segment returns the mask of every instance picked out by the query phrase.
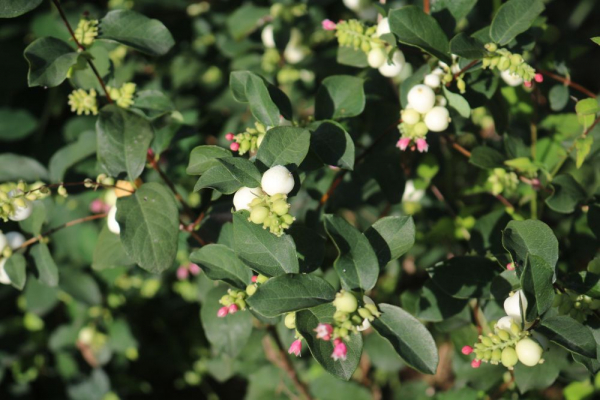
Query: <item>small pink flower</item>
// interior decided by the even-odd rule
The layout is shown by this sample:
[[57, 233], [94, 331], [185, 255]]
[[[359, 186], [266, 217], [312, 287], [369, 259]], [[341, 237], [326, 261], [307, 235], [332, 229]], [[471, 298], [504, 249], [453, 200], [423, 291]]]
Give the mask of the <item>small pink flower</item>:
[[319, 323], [316, 329], [312, 330], [317, 333], [316, 338], [321, 339], [325, 341], [329, 341], [333, 332], [333, 326], [329, 324]]
[[195, 276], [199, 274], [201, 271], [200, 267], [197, 264], [191, 263], [188, 267], [190, 273]]
[[235, 304], [233, 304], [228, 307], [228, 312], [229, 314], [233, 314], [239, 311], [239, 307]]
[[401, 138], [400, 138], [396, 145], [400, 150], [405, 151], [410, 143], [411, 141], [411, 139], [407, 137], [403, 137]]
[[544, 79], [542, 74], [540, 73], [536, 73], [534, 77], [534, 80], [539, 83], [543, 82]]
[[416, 143], [418, 151], [422, 153], [423, 152], [427, 152], [428, 150], [428, 145], [425, 139], [423, 138], [421, 138], [416, 140]]
[[510, 271], [516, 270], [515, 269], [514, 263], [511, 262], [506, 265], [506, 269]]
[[537, 178], [533, 178], [531, 181], [531, 185], [534, 190], [540, 190], [541, 188], [541, 183], [539, 179]]
[[90, 204], [90, 211], [93, 213], [97, 214], [109, 211], [110, 207], [100, 199], [94, 199]]
[[523, 84], [525, 87], [530, 88], [532, 87], [532, 82], [530, 81], [525, 81]]
[[339, 338], [334, 341], [334, 348], [333, 352], [331, 356], [335, 361], [342, 360], [346, 360], [347, 354], [347, 347], [345, 343], [340, 339]]
[[225, 137], [228, 141], [232, 141], [234, 138], [234, 134], [232, 133], [227, 133], [225, 136]]
[[481, 364], [481, 360], [477, 359], [473, 359], [475, 360], [472, 360], [471, 364], [472, 368], [479, 368]]
[[189, 271], [188, 271], [187, 267], [183, 266], [179, 266], [176, 273], [178, 279], [180, 280], [184, 280], [187, 279]]
[[230, 149], [233, 151], [238, 151], [240, 147], [240, 144], [236, 142], [234, 142], [230, 144]]
[[226, 306], [219, 308], [217, 315], [220, 318], [222, 318], [229, 314], [229, 308]]
[[461, 354], [467, 355], [471, 354], [473, 352], [473, 348], [470, 346], [467, 345], [463, 347], [461, 351], [463, 353]]
[[256, 276], [252, 276], [251, 281], [252, 283], [256, 283], [257, 281], [258, 276], [254, 275]]
[[324, 30], [326, 30], [331, 31], [336, 29], [336, 23], [328, 19], [326, 19], [322, 21], [322, 26]]
[[301, 339], [296, 339], [290, 346], [288, 352], [289, 354], [293, 354], [297, 357], [299, 357], [301, 353], [302, 347], [302, 343]]

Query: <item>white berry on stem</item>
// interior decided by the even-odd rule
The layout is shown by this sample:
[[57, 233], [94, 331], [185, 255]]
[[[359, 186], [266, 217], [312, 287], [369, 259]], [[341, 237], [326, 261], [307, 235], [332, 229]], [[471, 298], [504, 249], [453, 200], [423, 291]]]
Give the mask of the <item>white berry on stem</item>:
[[262, 190], [269, 195], [282, 194], [288, 194], [294, 189], [294, 178], [290, 171], [285, 166], [277, 165], [272, 167], [263, 174], [261, 181]]
[[407, 96], [408, 103], [417, 111], [424, 114], [431, 110], [435, 104], [435, 94], [432, 89], [428, 86], [423, 84], [419, 84], [410, 89]]
[[430, 131], [437, 132], [441, 132], [448, 128], [449, 123], [450, 119], [448, 110], [444, 107], [440, 106], [436, 106], [431, 109], [425, 116], [424, 121]]
[[241, 187], [235, 194], [233, 199], [233, 203], [236, 211], [245, 210], [250, 210], [250, 203], [256, 198], [265, 194], [260, 187], [253, 188], [245, 187]]

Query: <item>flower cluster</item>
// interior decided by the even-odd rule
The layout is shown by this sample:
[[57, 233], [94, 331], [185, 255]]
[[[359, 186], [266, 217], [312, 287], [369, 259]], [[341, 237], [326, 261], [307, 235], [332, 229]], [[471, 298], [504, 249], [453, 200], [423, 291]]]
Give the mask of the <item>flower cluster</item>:
[[420, 84], [412, 87], [407, 96], [408, 106], [400, 112], [402, 121], [398, 127], [401, 133], [401, 137], [396, 146], [403, 151], [410, 147], [413, 151], [415, 144], [418, 152], [425, 152], [429, 149], [425, 137], [429, 131], [437, 132], [441, 132], [447, 129], [450, 121], [449, 112], [445, 106], [446, 102], [445, 98], [440, 96], [437, 98], [432, 88], [425, 84]]
[[120, 107], [124, 108], [128, 108], [135, 103], [133, 99], [135, 93], [136, 87], [136, 83], [129, 82], [124, 84], [119, 88], [114, 88], [107, 85], [107, 90], [112, 100]]
[[68, 103], [71, 107], [71, 111], [77, 113], [77, 115], [85, 114], [86, 115], [98, 115], [97, 92], [93, 88], [89, 90], [89, 93], [83, 89], [77, 89], [72, 92], [68, 97]]
[[228, 293], [220, 298], [219, 303], [224, 306], [218, 310], [217, 315], [221, 319], [229, 314], [233, 314], [240, 310], [245, 310], [247, 306], [245, 300], [248, 296], [246, 292], [234, 289], [228, 289]]
[[27, 219], [33, 211], [32, 202], [45, 197], [49, 194], [49, 189], [46, 188], [43, 183], [39, 182], [29, 185], [22, 181], [17, 183], [9, 182], [0, 185], [0, 218], [6, 222], [7, 220], [20, 221]]
[[178, 279], [181, 280], [185, 280], [187, 279], [189, 275], [196, 276], [201, 272], [201, 268], [196, 264], [192, 263], [190, 263], [186, 265], [180, 265], [177, 270], [176, 273]]
[[382, 47], [383, 43], [377, 36], [377, 26], [366, 27], [362, 22], [354, 19], [346, 21], [341, 21], [335, 25], [337, 39], [340, 46], [348, 47], [352, 47], [356, 50], [361, 50], [367, 54], [375, 47]]
[[593, 314], [596, 310], [600, 309], [600, 300], [592, 298], [586, 295], [581, 295], [573, 292], [567, 289], [564, 293], [560, 292], [555, 295], [553, 306], [558, 308], [558, 313], [561, 315], [569, 315], [574, 319], [582, 323], [586, 321], [589, 315]]
[[257, 151], [266, 133], [266, 127], [259, 122], [255, 122], [255, 128], [246, 128], [245, 132], [237, 134], [229, 133], [226, 135], [226, 139], [231, 142], [230, 147], [231, 151], [238, 151], [240, 155], [250, 152], [252, 154]]
[[517, 189], [519, 182], [518, 176], [513, 172], [509, 172], [502, 168], [494, 168], [491, 172], [487, 180], [487, 184], [494, 195], [497, 195], [506, 192], [509, 194], [513, 192]]
[[75, 38], [79, 41], [79, 43], [85, 46], [91, 46], [98, 35], [98, 20], [81, 19], [78, 24], [77, 28], [75, 29], [74, 34]]
[[494, 43], [489, 43], [484, 46], [489, 53], [482, 59], [482, 69], [491, 68], [489, 69], [497, 68], [503, 75], [505, 74], [509, 76], [516, 77], [515, 81], [519, 81], [518, 83], [511, 86], [516, 86], [523, 82], [531, 82], [532, 79], [536, 78], [535, 69], [525, 62], [521, 54], [511, 53], [508, 49], [500, 48]]
[[293, 190], [294, 186], [294, 178], [288, 169], [283, 166], [274, 166], [265, 172], [261, 180], [261, 187], [254, 188], [242, 187], [235, 193], [233, 201], [234, 205], [236, 211], [245, 210], [250, 211], [249, 221], [259, 225], [262, 224], [264, 229], [268, 228], [270, 232], [278, 236], [283, 235], [285, 229], [289, 228], [296, 218], [289, 214], [290, 205], [287, 201], [287, 194]]

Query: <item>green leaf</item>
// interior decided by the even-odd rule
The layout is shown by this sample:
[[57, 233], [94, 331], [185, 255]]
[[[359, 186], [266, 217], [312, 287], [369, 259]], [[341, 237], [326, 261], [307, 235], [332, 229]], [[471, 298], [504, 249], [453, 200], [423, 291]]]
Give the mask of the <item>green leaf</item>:
[[217, 317], [217, 312], [222, 306], [219, 302], [220, 298], [227, 293], [227, 288], [223, 286], [218, 286], [209, 291], [201, 308], [200, 317], [205, 334], [213, 349], [218, 353], [224, 353], [232, 357], [237, 357], [240, 353], [248, 341], [252, 333], [252, 315], [248, 312], [239, 312], [228, 315], [224, 318]]
[[534, 174], [538, 171], [539, 167], [533, 163], [531, 159], [527, 157], [520, 157], [504, 161], [504, 164], [516, 170], [516, 171], [530, 175]]
[[516, 262], [516, 269], [519, 273], [524, 266], [528, 255], [535, 255], [544, 259], [544, 261], [554, 269], [558, 260], [558, 242], [551, 228], [543, 222], [535, 220], [527, 220], [523, 221], [513, 221], [509, 222], [504, 231], [502, 240], [504, 248], [509, 251], [514, 262]]
[[477, 298], [490, 298], [490, 286], [493, 278], [500, 272], [496, 263], [485, 257], [473, 256], [457, 256], [436, 264], [432, 267], [428, 268], [428, 272], [433, 281], [438, 287], [451, 296], [462, 299]]
[[477, 2], [477, 0], [436, 0], [432, 5], [432, 11], [435, 12], [441, 10], [442, 7], [447, 8], [455, 19], [458, 24], [462, 19], [466, 17]]
[[312, 133], [310, 142], [311, 148], [325, 164], [339, 167], [348, 170], [353, 170], [355, 159], [355, 148], [353, 140], [343, 127], [334, 121], [325, 121], [318, 126]]
[[274, 127], [280, 125], [280, 115], [282, 114], [277, 106], [272, 99], [266, 84], [262, 77], [248, 71], [235, 71], [230, 74], [230, 80], [229, 84], [234, 98], [239, 102], [244, 103], [248, 103], [253, 116], [267, 127]]
[[14, 18], [24, 14], [34, 9], [40, 5], [43, 0], [0, 0], [0, 18]]
[[565, 348], [569, 351], [587, 357], [596, 358], [596, 343], [594, 337], [589, 329], [572, 318], [568, 316], [555, 316], [543, 319], [537, 329], [541, 333], [553, 342]]
[[283, 235], [278, 237], [266, 230], [261, 226], [248, 221], [249, 212], [245, 211], [233, 213], [233, 230], [235, 246], [234, 248], [238, 257], [251, 268], [267, 276], [276, 276], [288, 273], [299, 273], [299, 265], [295, 245], [292, 239], [289, 235]]
[[270, 11], [269, 7], [258, 7], [251, 4], [246, 4], [240, 7], [236, 7], [234, 11], [229, 15], [226, 21], [227, 29], [233, 38], [238, 41], [251, 33], [264, 23], [262, 19], [269, 15]]
[[556, 84], [550, 89], [548, 97], [550, 105], [550, 108], [554, 111], [561, 111], [567, 104], [569, 100], [569, 91], [568, 87], [562, 84]]
[[113, 65], [109, 57], [109, 53], [106, 47], [99, 45], [88, 48], [78, 59], [76, 64], [72, 66], [69, 75], [69, 82], [76, 88], [81, 88], [85, 90], [94, 89], [98, 93], [103, 94], [103, 89], [94, 71], [86, 60], [90, 58], [94, 61], [94, 65], [100, 77], [107, 81], [113, 71]]
[[148, 149], [153, 136], [153, 129], [149, 122], [139, 115], [115, 105], [106, 105], [100, 112], [96, 126], [98, 159], [102, 167], [112, 176], [117, 176], [122, 172], [127, 172], [129, 179], [134, 180], [141, 175], [146, 162]]
[[583, 125], [584, 129], [588, 129], [593, 123], [595, 119], [596, 114], [600, 111], [600, 106], [595, 98], [587, 98], [581, 100], [577, 102], [575, 107], [578, 118], [580, 124]]
[[450, 42], [450, 49], [451, 53], [468, 60], [473, 60], [482, 59], [487, 53], [481, 42], [475, 38], [468, 36], [463, 32], [461, 32], [453, 38]]
[[145, 183], [130, 196], [122, 197], [117, 200], [117, 212], [116, 217], [121, 229], [120, 237], [126, 253], [142, 268], [153, 273], [159, 273], [171, 267], [175, 259], [177, 248], [179, 228], [179, 214], [174, 196], [167, 188], [157, 183]]
[[246, 300], [252, 309], [264, 316], [269, 317], [274, 317], [286, 313], [305, 309], [332, 302], [335, 297], [335, 290], [323, 279], [315, 275], [297, 274], [286, 274], [277, 276], [260, 285], [255, 293]]
[[137, 92], [135, 98], [134, 107], [143, 111], [149, 119], [154, 119], [166, 114], [168, 114], [176, 110], [175, 106], [169, 97], [159, 90], [142, 90]]
[[45, 285], [53, 287], [58, 285], [59, 279], [59, 275], [58, 268], [54, 261], [46, 244], [42, 243], [38, 243], [32, 247], [30, 251], [37, 269], [39, 277], [39, 281]]
[[589, 39], [591, 40], [595, 43], [599, 45], [600, 45], [600, 37], [594, 37]]
[[435, 374], [437, 369], [439, 359], [436, 344], [432, 336], [425, 326], [410, 314], [398, 307], [388, 304], [379, 304], [378, 307], [382, 313], [380, 317], [371, 322], [373, 329], [390, 342], [396, 351], [408, 365], [420, 372], [427, 374]]
[[62, 274], [59, 287], [76, 300], [90, 306], [96, 306], [102, 304], [102, 294], [97, 283], [90, 274], [84, 272], [71, 269], [66, 273]]
[[54, 87], [60, 85], [67, 77], [69, 70], [77, 61], [79, 54], [70, 45], [59, 39], [52, 37], [43, 37], [37, 39], [28, 46], [24, 51], [24, 56], [29, 64], [28, 81], [29, 87], [41, 86], [46, 87]]
[[16, 253], [9, 257], [4, 265], [4, 270], [10, 279], [11, 285], [19, 290], [23, 290], [26, 282], [26, 262], [24, 257], [20, 254]]
[[122, 266], [128, 266], [136, 263], [127, 255], [120, 239], [120, 236], [111, 232], [105, 224], [102, 229], [97, 240], [93, 255], [93, 260], [91, 265], [92, 269], [99, 271], [110, 269]]
[[509, 0], [500, 7], [495, 16], [490, 27], [490, 37], [496, 43], [503, 46], [509, 43], [518, 35], [529, 29], [535, 19], [544, 9], [544, 3], [540, 0]]
[[45, 167], [36, 160], [32, 158], [10, 153], [0, 154], [0, 181], [15, 181], [22, 180], [27, 181], [48, 180], [48, 173]]
[[389, 216], [380, 219], [363, 233], [370, 243], [378, 259], [380, 268], [385, 267], [389, 262], [398, 258], [405, 254], [413, 245], [415, 241], [415, 226], [412, 217]]
[[317, 92], [315, 103], [315, 116], [316, 120], [347, 118], [356, 116], [361, 114], [365, 107], [364, 81], [360, 78], [346, 75], [336, 75], [325, 78], [322, 82]]
[[[595, 299], [600, 299], [600, 276], [599, 274], [586, 271], [579, 271], [581, 272], [569, 274], [566, 278], [564, 282], [566, 288], [573, 290], [580, 294], [583, 294]], [[590, 269], [590, 265], [593, 265], [594, 261], [598, 262], [599, 260], [595, 259], [590, 262], [587, 269]]]
[[341, 280], [344, 289], [353, 290], [361, 289], [367, 291], [374, 287], [379, 274], [379, 264], [375, 252], [366, 237], [341, 217], [333, 215], [325, 215], [324, 220], [325, 229], [338, 251], [338, 256], [334, 263], [334, 267]]
[[576, 154], [576, 166], [579, 170], [583, 164], [586, 158], [589, 154], [591, 150], [594, 140], [593, 136], [588, 135], [582, 138], [578, 138], [575, 142]]
[[581, 186], [570, 174], [564, 174], [556, 176], [552, 181], [551, 184], [554, 191], [545, 201], [548, 206], [553, 210], [557, 212], [566, 214], [574, 212], [578, 203], [585, 200], [587, 196], [584, 189]]
[[299, 166], [307, 155], [309, 148], [311, 135], [307, 129], [298, 127], [280, 126], [268, 130], [257, 152], [256, 159], [267, 167], [271, 167], [275, 165], [294, 166]]
[[36, 118], [27, 110], [23, 109], [13, 109], [2, 107], [4, 108], [0, 108], [0, 141], [11, 142], [23, 139], [33, 133], [38, 125]]
[[337, 63], [354, 67], [359, 68], [364, 68], [368, 66], [368, 62], [366, 53], [359, 49], [355, 49], [352, 47], [342, 46], [338, 46], [336, 59]]
[[138, 51], [154, 56], [160, 56], [166, 54], [175, 43], [171, 34], [167, 28], [159, 21], [130, 10], [114, 10], [107, 13], [105, 17], [100, 20], [99, 28], [100, 34], [99, 39], [111, 40], [133, 48]]
[[202, 267], [207, 277], [213, 280], [222, 280], [237, 288], [244, 289], [250, 284], [252, 276], [252, 271], [235, 255], [234, 251], [226, 246], [219, 244], [210, 244], [200, 248], [190, 254], [190, 260]]
[[443, 85], [443, 91], [448, 101], [448, 105], [455, 110], [458, 114], [464, 118], [469, 118], [471, 114], [471, 109], [468, 102], [464, 97], [459, 94], [453, 93], [448, 90]]
[[480, 168], [487, 169], [502, 168], [505, 160], [505, 156], [496, 150], [490, 147], [482, 146], [478, 146], [472, 150], [469, 160], [470, 163]]
[[62, 182], [64, 179], [64, 175], [69, 167], [79, 162], [96, 153], [96, 133], [93, 131], [84, 131], [78, 138], [76, 142], [66, 146], [54, 153], [49, 162], [49, 173], [51, 182]]
[[317, 338], [314, 330], [319, 323], [330, 324], [334, 324], [333, 316], [335, 312], [335, 307], [331, 304], [325, 304], [306, 310], [300, 311], [296, 313], [296, 327], [299, 333], [305, 339], [311, 353], [317, 362], [329, 373], [339, 378], [347, 381], [351, 378], [359, 363], [361, 357], [363, 346], [362, 334], [350, 334], [349, 340], [345, 342], [347, 349], [347, 355], [346, 360], [340, 360], [336, 361], [331, 358], [334, 346], [332, 341], [325, 341]]
[[253, 188], [260, 186], [261, 176], [260, 172], [253, 163], [244, 158], [238, 158], [228, 157], [226, 158], [220, 158], [216, 159], [220, 165], [212, 167], [201, 176], [195, 186], [194, 192], [207, 187], [215, 189], [224, 194], [232, 194], [243, 186]]
[[521, 275], [521, 285], [528, 302], [526, 320], [533, 321], [538, 315], [542, 315], [551, 308], [554, 300], [555, 293], [553, 285], [554, 270], [545, 260], [538, 256], [534, 255], [529, 255], [525, 266]]
[[232, 157], [232, 153], [228, 150], [218, 146], [208, 145], [204, 145], [202, 146], [197, 146], [191, 151], [189, 163], [186, 170], [187, 174], [192, 175], [202, 175], [211, 168], [215, 166], [221, 165], [216, 159]]
[[452, 62], [449, 52], [449, 43], [446, 35], [435, 19], [431, 16], [424, 13], [420, 8], [410, 5], [389, 12], [389, 21], [391, 30], [398, 38], [399, 42], [418, 47], [445, 62], [449, 64]]
[[25, 220], [19, 221], [19, 225], [22, 230], [35, 236], [39, 235], [43, 232], [41, 232], [43, 224], [46, 223], [47, 215], [46, 207], [42, 201], [34, 201], [31, 205], [33, 208], [31, 215]]
[[305, 226], [296, 222], [289, 228], [288, 233], [291, 235], [296, 246], [296, 251], [299, 263], [300, 273], [308, 273], [313, 271], [320, 267], [324, 258], [326, 240], [321, 234]]
[[421, 320], [436, 322], [441, 322], [459, 313], [465, 308], [468, 303], [468, 299], [459, 299], [449, 296], [430, 280], [429, 279], [423, 286], [418, 305], [418, 311], [416, 315]]

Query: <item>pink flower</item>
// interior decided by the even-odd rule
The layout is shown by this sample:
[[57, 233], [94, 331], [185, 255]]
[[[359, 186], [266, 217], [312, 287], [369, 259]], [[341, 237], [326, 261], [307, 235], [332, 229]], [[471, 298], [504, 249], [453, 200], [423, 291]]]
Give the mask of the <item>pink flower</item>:
[[317, 332], [316, 338], [321, 339], [325, 341], [329, 341], [333, 332], [333, 328], [332, 325], [328, 324], [319, 323], [316, 329], [312, 331]]
[[188, 267], [190, 273], [195, 276], [196, 275], [198, 275], [201, 271], [200, 267], [197, 264], [191, 263]]
[[257, 281], [258, 276], [254, 275], [253, 277], [252, 275], [251, 281], [252, 283], [256, 283]]
[[468, 346], [464, 346], [461, 351], [463, 353], [461, 354], [467, 355], [471, 354], [473, 352], [473, 348], [472, 347], [467, 345]]
[[229, 312], [229, 310], [227, 306], [226, 306], [219, 308], [217, 315], [220, 318], [222, 318], [226, 316]]
[[544, 79], [542, 74], [540, 73], [536, 73], [534, 77], [534, 80], [539, 83], [543, 82]]
[[183, 266], [179, 266], [176, 273], [178, 279], [180, 280], [184, 280], [187, 279], [188, 275], [188, 271], [187, 267]]
[[530, 81], [525, 81], [523, 84], [525, 87], [530, 88], [532, 87], [532, 82]]
[[225, 137], [228, 141], [232, 141], [234, 138], [234, 134], [232, 133], [227, 133], [225, 136]]
[[230, 149], [233, 151], [238, 151], [240, 147], [240, 144], [236, 142], [234, 142], [230, 144]]
[[416, 140], [416, 143], [418, 151], [422, 153], [423, 152], [427, 152], [428, 150], [428, 145], [425, 139], [423, 138], [421, 138]]
[[477, 359], [473, 359], [475, 360], [472, 360], [471, 364], [472, 368], [479, 368], [481, 364], [481, 360]]
[[239, 307], [235, 304], [231, 304], [228, 308], [228, 312], [229, 314], [233, 314], [239, 311]]
[[90, 204], [90, 210], [91, 212], [96, 214], [106, 212], [108, 212], [110, 208], [110, 206], [109, 206], [101, 200], [99, 199], [94, 199]]
[[326, 30], [331, 31], [336, 29], [336, 23], [328, 19], [326, 19], [322, 21], [322, 26], [324, 30]]
[[299, 357], [301, 353], [302, 347], [302, 343], [301, 339], [298, 339], [294, 341], [289, 348], [288, 352], [289, 354], [293, 354], [297, 357]]
[[403, 137], [401, 138], [400, 138], [396, 145], [399, 149], [403, 151], [406, 150], [411, 141], [411, 139], [407, 137]]
[[335, 361], [341, 360], [345, 361], [347, 356], [347, 347], [344, 342], [340, 339], [339, 338], [334, 341], [334, 348], [333, 352], [331, 356]]
[[514, 263], [511, 262], [506, 265], [506, 269], [510, 271], [516, 270], [515, 269]]

